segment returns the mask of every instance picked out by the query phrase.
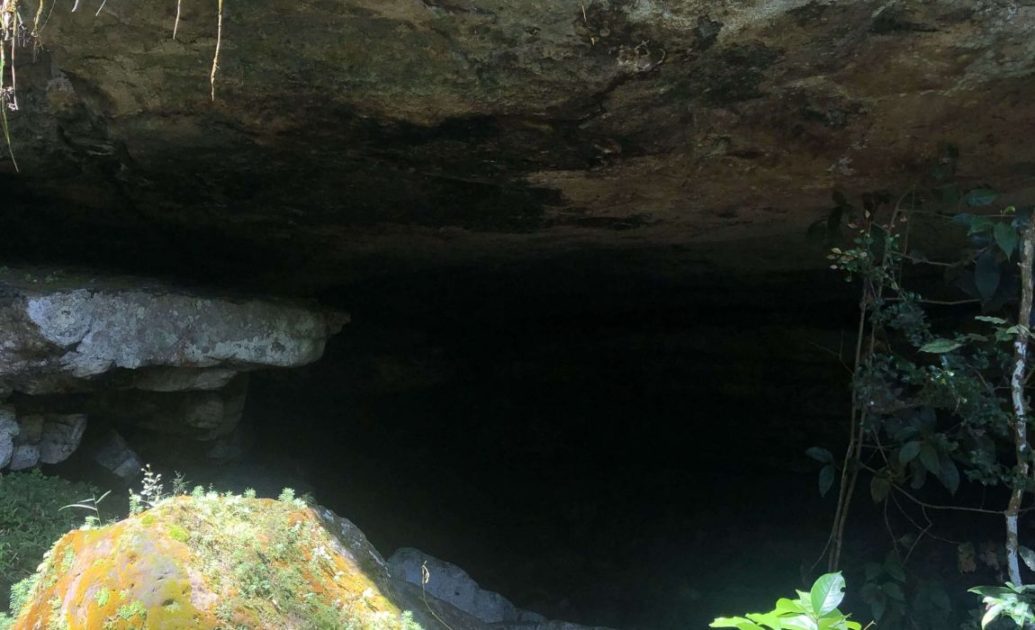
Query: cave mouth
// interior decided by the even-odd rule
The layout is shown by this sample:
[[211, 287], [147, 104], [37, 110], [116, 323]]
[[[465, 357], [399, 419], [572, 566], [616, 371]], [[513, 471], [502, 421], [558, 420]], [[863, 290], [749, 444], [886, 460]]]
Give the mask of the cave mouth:
[[852, 287], [826, 271], [739, 275], [706, 269], [690, 275], [659, 272], [658, 252], [583, 254], [490, 268], [433, 269], [382, 276], [323, 292], [322, 304], [351, 311], [351, 323], [331, 340], [322, 359], [301, 369], [253, 372], [242, 421], [251, 445], [236, 463], [204, 466], [154, 450], [145, 456], [162, 470], [182, 470], [192, 482], [239, 490], [250, 486], [272, 495], [288, 484], [355, 522], [386, 557], [399, 547], [413, 547], [463, 567], [480, 585], [550, 618], [621, 628], [705, 627], [716, 615], [761, 608], [801, 580], [808, 563], [822, 553], [833, 503], [816, 492], [816, 467], [803, 453], [811, 445], [841, 448], [850, 379], [838, 356], [849, 344], [857, 307]]

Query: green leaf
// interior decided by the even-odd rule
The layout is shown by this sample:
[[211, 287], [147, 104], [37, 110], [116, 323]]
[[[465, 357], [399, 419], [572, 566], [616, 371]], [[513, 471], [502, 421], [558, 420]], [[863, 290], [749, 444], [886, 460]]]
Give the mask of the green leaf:
[[834, 464], [834, 459], [832, 453], [826, 449], [818, 447], [812, 447], [806, 450], [806, 455], [815, 460], [821, 463], [828, 464]]
[[941, 458], [941, 464], [938, 476], [939, 479], [951, 494], [955, 494], [958, 489], [960, 481], [960, 476], [958, 468], [949, 456], [944, 454]]
[[994, 235], [996, 242], [1007, 257], [1009, 258], [1016, 248], [1019, 238], [1017, 231], [1008, 223], [996, 223], [994, 230]]
[[980, 315], [975, 317], [975, 320], [979, 321], [993, 324], [998, 325], [1004, 325], [1008, 322], [1005, 319], [997, 317]]
[[957, 341], [945, 339], [938, 339], [927, 343], [920, 347], [920, 352], [939, 354], [950, 352], [959, 348], [964, 344]]
[[997, 259], [993, 252], [989, 250], [980, 255], [976, 262], [974, 276], [975, 284], [982, 301], [987, 302], [994, 296], [999, 285], [1001, 276], [1000, 268]]
[[781, 614], [797, 614], [806, 612], [800, 602], [798, 601], [787, 598], [780, 598], [775, 605], [774, 612]]
[[845, 581], [841, 572], [824, 574], [816, 580], [810, 592], [810, 599], [814, 613], [818, 616], [824, 615], [836, 609], [844, 597]]
[[982, 216], [970, 216], [968, 236], [972, 236], [989, 232], [994, 229], [995, 222], [990, 218]]
[[830, 465], [826, 465], [820, 470], [818, 482], [820, 495], [825, 497], [835, 482], [836, 472], [834, 467]]
[[963, 198], [964, 203], [971, 207], [978, 207], [991, 205], [999, 195], [996, 191], [986, 188], [977, 188], [969, 191]]
[[[864, 568], [866, 580], [870, 581], [880, 576], [884, 569], [880, 564], [873, 562], [866, 563]], [[866, 587], [865, 586], [862, 592], [865, 600], [866, 591]]]
[[939, 475], [941, 468], [938, 451], [929, 443], [924, 443], [921, 448], [919, 456], [920, 461], [927, 470], [929, 472], [935, 475]]
[[894, 579], [903, 583], [906, 581], [906, 577], [903, 566], [896, 555], [893, 549], [887, 556], [883, 565], [886, 572]]
[[902, 464], [907, 464], [918, 456], [920, 452], [922, 444], [920, 441], [911, 441], [902, 446], [899, 452], [899, 462]]
[[913, 489], [920, 489], [926, 483], [926, 471], [923, 466], [918, 466], [914, 464], [912, 467], [910, 487]]
[[905, 602], [904, 594], [900, 586], [895, 582], [887, 582], [882, 585], [882, 589], [888, 596], [897, 601], [901, 602]]
[[891, 489], [891, 483], [885, 478], [876, 476], [871, 479], [870, 488], [871, 497], [875, 503], [880, 503], [886, 499]]

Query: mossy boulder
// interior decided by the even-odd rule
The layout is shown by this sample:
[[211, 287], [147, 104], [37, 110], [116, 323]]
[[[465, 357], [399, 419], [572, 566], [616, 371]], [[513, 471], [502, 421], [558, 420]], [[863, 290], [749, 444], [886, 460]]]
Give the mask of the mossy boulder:
[[310, 507], [297, 500], [273, 500], [211, 493], [167, 499], [149, 510], [109, 526], [71, 531], [57, 542], [40, 567], [27, 600], [14, 623], [15, 629], [238, 628], [420, 628], [412, 616], [394, 602], [384, 562], [358, 529], [329, 511]]

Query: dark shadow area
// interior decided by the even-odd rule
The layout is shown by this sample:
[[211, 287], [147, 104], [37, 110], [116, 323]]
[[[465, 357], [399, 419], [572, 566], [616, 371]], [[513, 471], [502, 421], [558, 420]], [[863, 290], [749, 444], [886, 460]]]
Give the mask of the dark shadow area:
[[849, 345], [854, 308], [847, 285], [822, 273], [739, 279], [722, 284], [715, 275], [676, 278], [633, 271], [612, 259], [583, 256], [567, 261], [478, 272], [425, 273], [346, 288], [324, 299], [351, 308], [354, 322], [332, 343], [324, 360], [303, 370], [254, 376], [246, 416], [257, 430], [256, 456], [271, 462], [291, 460], [319, 500], [355, 521], [386, 555], [398, 546], [414, 546], [465, 567], [482, 585], [552, 617], [624, 628], [703, 628], [715, 615], [762, 607], [801, 582], [801, 572], [822, 549], [832, 503], [817, 496], [815, 469], [802, 453], [810, 444], [841, 445], [848, 376], [836, 355]]

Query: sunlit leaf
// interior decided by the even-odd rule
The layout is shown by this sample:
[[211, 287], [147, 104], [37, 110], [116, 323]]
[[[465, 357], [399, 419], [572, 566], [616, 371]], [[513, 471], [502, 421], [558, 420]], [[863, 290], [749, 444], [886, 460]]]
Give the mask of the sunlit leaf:
[[997, 619], [1004, 606], [1001, 604], [995, 604], [987, 609], [981, 621], [981, 625], [982, 629], [986, 628], [990, 624]]
[[810, 592], [810, 598], [813, 610], [819, 617], [836, 609], [844, 597], [845, 581], [841, 572], [825, 574], [816, 580]]
[[751, 621], [742, 617], [735, 617], [733, 618], [718, 618], [713, 621], [709, 627], [716, 628], [734, 628], [738, 630], [766, 630], [766, 629]]
[[818, 623], [810, 617], [805, 615], [799, 616], [781, 620], [784, 628], [792, 630], [819, 630]]

